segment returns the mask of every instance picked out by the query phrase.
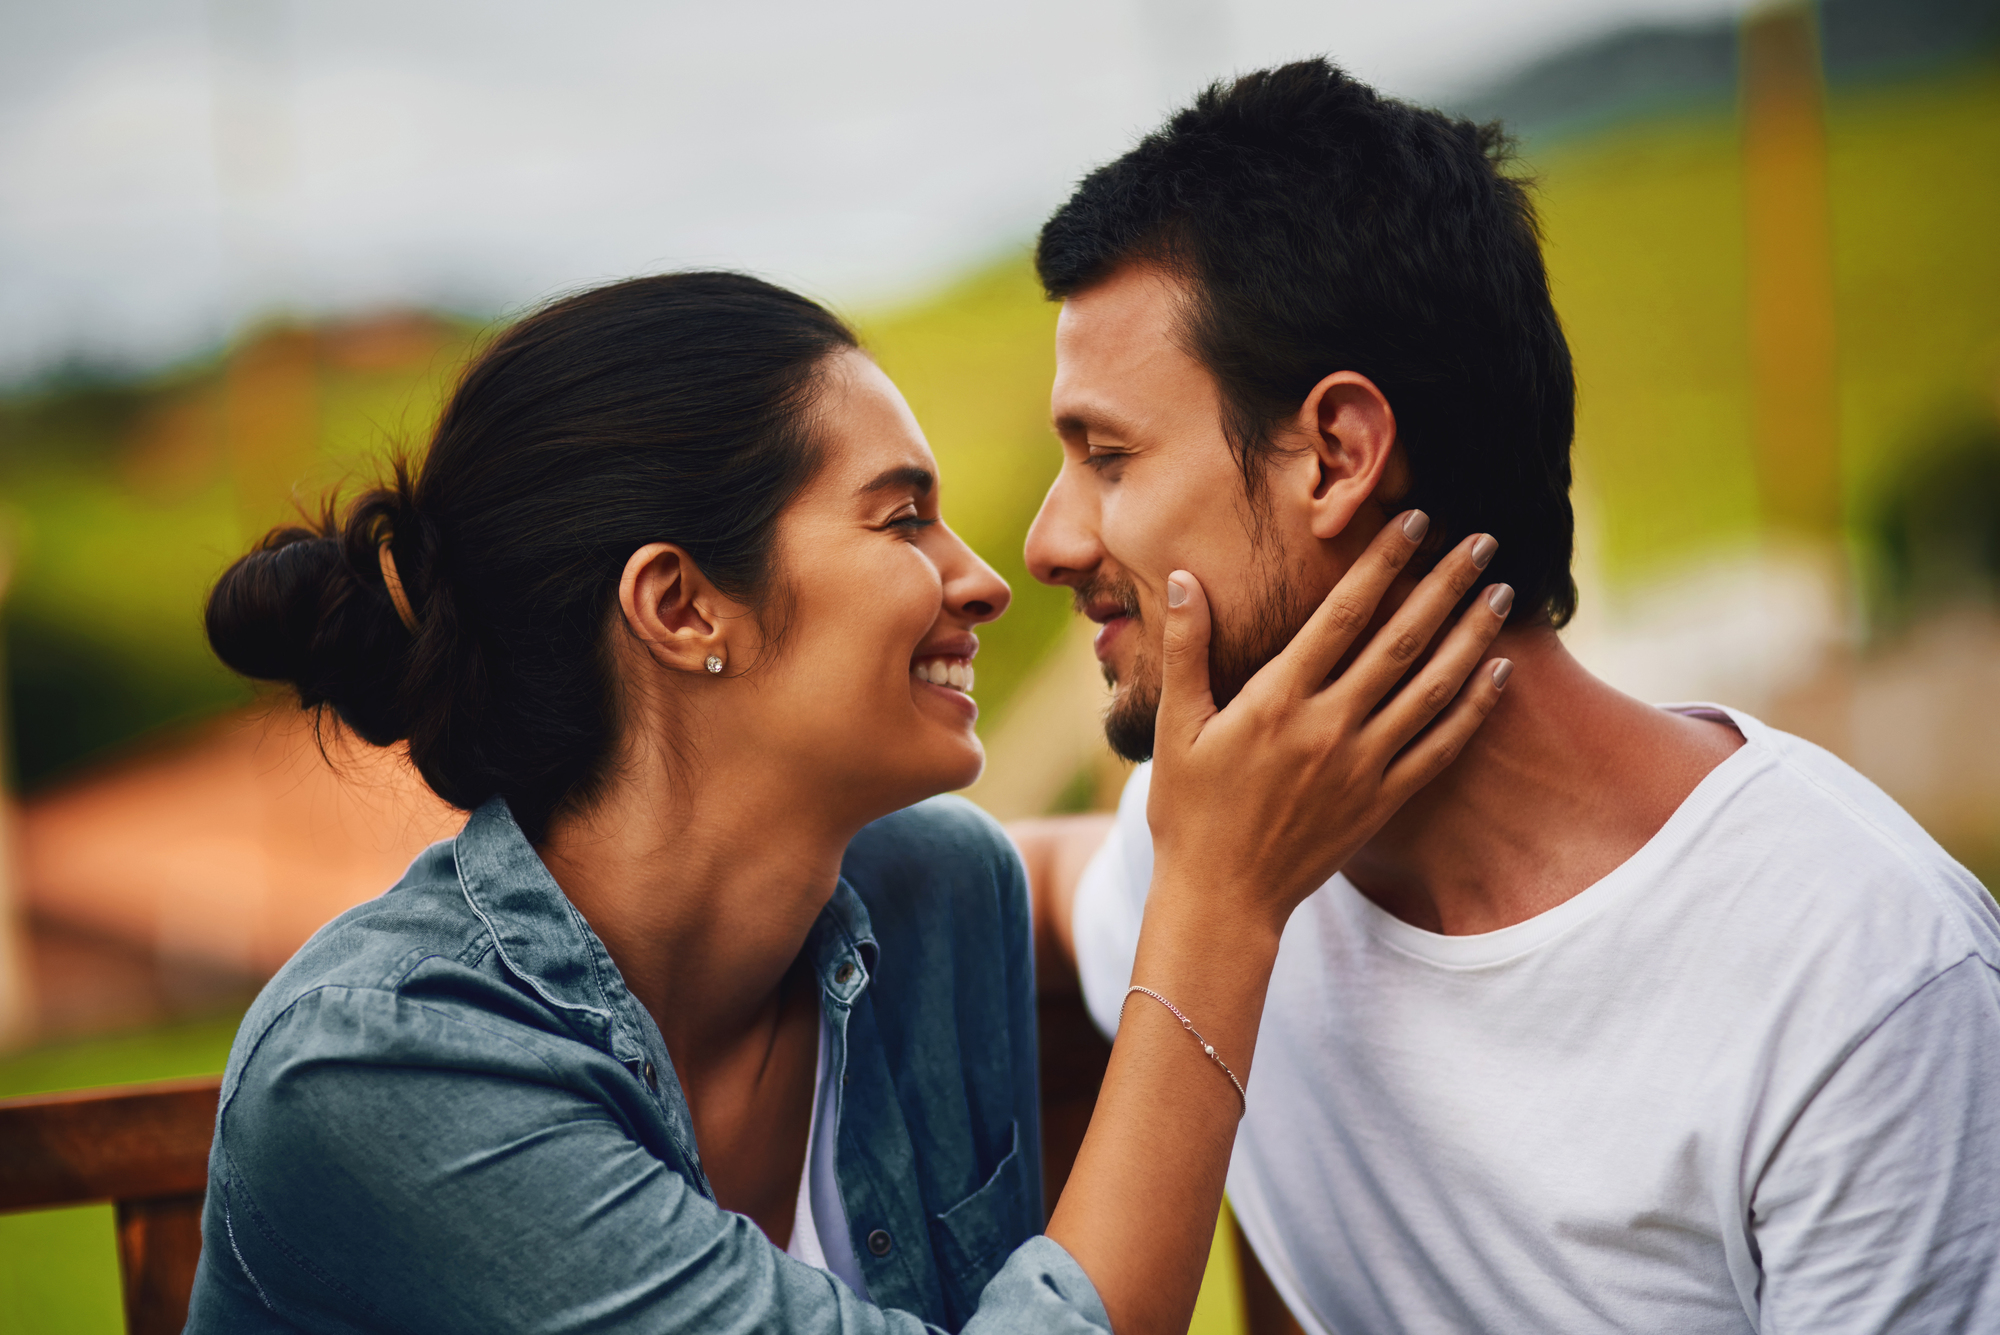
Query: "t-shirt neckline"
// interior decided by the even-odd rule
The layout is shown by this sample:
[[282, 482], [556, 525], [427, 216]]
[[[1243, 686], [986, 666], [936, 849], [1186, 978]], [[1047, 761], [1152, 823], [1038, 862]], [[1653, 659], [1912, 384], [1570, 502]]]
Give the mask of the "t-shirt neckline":
[[1613, 905], [1679, 855], [1719, 806], [1772, 758], [1765, 742], [1768, 727], [1742, 712], [1706, 702], [1660, 705], [1667, 712], [1730, 722], [1742, 735], [1745, 743], [1706, 774], [1654, 835], [1622, 864], [1568, 900], [1526, 920], [1491, 932], [1468, 935], [1444, 935], [1414, 926], [1380, 908], [1341, 874], [1332, 881], [1334, 905], [1354, 924], [1398, 952], [1443, 969], [1469, 969], [1497, 965], [1529, 953]]

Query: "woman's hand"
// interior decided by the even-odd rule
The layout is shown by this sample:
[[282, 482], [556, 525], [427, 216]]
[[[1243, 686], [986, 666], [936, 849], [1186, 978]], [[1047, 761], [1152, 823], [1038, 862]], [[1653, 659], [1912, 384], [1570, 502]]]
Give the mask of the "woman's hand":
[[1342, 672], [1334, 673], [1373, 618], [1383, 597], [1417, 550], [1428, 522], [1415, 510], [1386, 526], [1285, 649], [1260, 670], [1226, 709], [1215, 708], [1208, 682], [1210, 611], [1200, 584], [1184, 570], [1169, 576], [1162, 685], [1148, 813], [1156, 856], [1155, 892], [1199, 894], [1203, 910], [1278, 933], [1294, 907], [1343, 865], [1407, 799], [1449, 765], [1496, 704], [1512, 664], [1498, 659], [1476, 673], [1512, 602], [1512, 590], [1497, 584], [1472, 603], [1434, 655], [1411, 676], [1411, 669], [1498, 547], [1488, 535], [1470, 536], [1444, 557]]
[[1283, 926], [1291, 911], [1370, 837], [1406, 799], [1446, 767], [1494, 706], [1509, 671], [1503, 659], [1474, 674], [1512, 602], [1500, 585], [1475, 601], [1435, 654], [1412, 673], [1438, 629], [1496, 551], [1491, 537], [1473, 537], [1449, 554], [1335, 677], [1424, 535], [1423, 520], [1406, 515], [1385, 529], [1283, 652], [1266, 665], [1227, 708], [1217, 711], [1208, 686], [1209, 609], [1199, 585], [1186, 571], [1170, 575], [1163, 678], [1149, 810], [1156, 860], [1131, 980], [1170, 1000], [1203, 1035], [1200, 1045], [1173, 1014], [1149, 998], [1128, 999], [1090, 1128], [1047, 1232], [1085, 1268], [1120, 1335], [1185, 1330], [1195, 1298], [1241, 1110], [1237, 1087], [1215, 1063], [1249, 1082], [1264, 998]]

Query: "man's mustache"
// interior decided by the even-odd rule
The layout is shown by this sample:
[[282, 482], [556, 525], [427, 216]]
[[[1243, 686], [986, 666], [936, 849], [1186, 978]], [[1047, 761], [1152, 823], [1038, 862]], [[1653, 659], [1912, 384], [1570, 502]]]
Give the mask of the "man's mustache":
[[1073, 606], [1078, 615], [1087, 616], [1107, 603], [1115, 605], [1121, 615], [1137, 618], [1140, 610], [1135, 587], [1129, 580], [1100, 577], [1095, 577], [1073, 589]]

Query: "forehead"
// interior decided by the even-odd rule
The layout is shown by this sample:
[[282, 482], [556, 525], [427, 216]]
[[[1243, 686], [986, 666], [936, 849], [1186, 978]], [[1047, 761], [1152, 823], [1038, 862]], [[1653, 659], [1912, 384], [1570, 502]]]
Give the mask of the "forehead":
[[1213, 382], [1206, 369], [1181, 347], [1175, 335], [1186, 295], [1182, 282], [1155, 266], [1131, 264], [1121, 267], [1105, 280], [1065, 299], [1057, 324], [1057, 369], [1050, 406], [1058, 430], [1144, 420], [1168, 411], [1214, 409]]
[[837, 354], [827, 369], [827, 379], [818, 404], [821, 434], [827, 453], [822, 475], [841, 499], [855, 496], [857, 489], [889, 469], [920, 469], [935, 476], [936, 466], [928, 442], [903, 396], [886, 374], [869, 357], [855, 350]]

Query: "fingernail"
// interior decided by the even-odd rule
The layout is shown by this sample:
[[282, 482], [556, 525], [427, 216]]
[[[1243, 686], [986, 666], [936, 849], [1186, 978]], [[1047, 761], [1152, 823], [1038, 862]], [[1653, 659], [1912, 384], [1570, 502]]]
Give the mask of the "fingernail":
[[1504, 618], [1508, 613], [1514, 601], [1514, 592], [1510, 586], [1505, 584], [1496, 584], [1489, 589], [1486, 595], [1487, 604], [1494, 615]]
[[1430, 522], [1425, 512], [1414, 510], [1407, 514], [1402, 526], [1405, 537], [1412, 543], [1420, 543], [1427, 532]]
[[1483, 569], [1489, 564], [1498, 547], [1498, 542], [1489, 535], [1481, 535], [1475, 539], [1470, 552], [1471, 559], [1476, 568]]
[[1167, 583], [1167, 602], [1170, 607], [1179, 607], [1186, 601], [1187, 593], [1185, 586], [1175, 580], [1169, 579]]
[[1491, 677], [1496, 690], [1504, 690], [1507, 682], [1513, 671], [1514, 666], [1511, 660], [1502, 659], [1495, 664], [1491, 671]]

